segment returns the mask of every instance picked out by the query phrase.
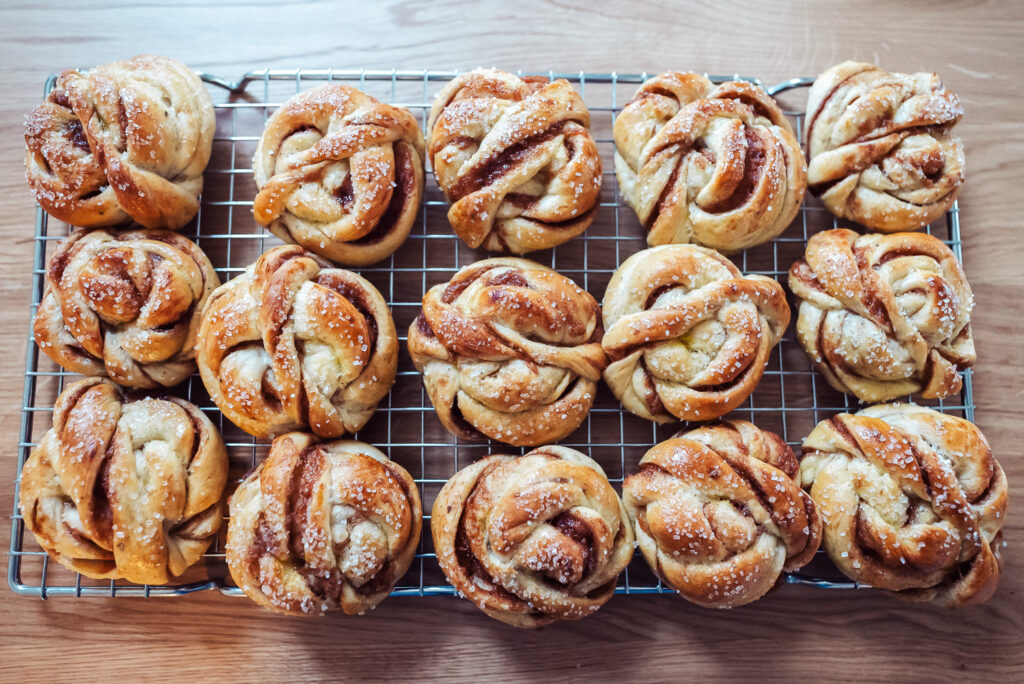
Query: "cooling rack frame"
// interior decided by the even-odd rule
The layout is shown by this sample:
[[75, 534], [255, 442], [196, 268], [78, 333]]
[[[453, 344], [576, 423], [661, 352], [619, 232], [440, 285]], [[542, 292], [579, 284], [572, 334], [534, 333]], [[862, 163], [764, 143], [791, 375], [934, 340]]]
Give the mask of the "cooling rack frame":
[[[409, 108], [425, 128], [433, 95], [459, 71], [418, 70], [266, 69], [249, 72], [235, 82], [199, 72], [214, 96], [218, 127], [199, 216], [181, 232], [207, 250], [223, 281], [238, 274], [262, 249], [281, 242], [255, 225], [250, 214], [254, 193], [246, 150], [253, 150], [263, 128], [258, 125], [289, 95], [321, 82], [346, 82], [388, 102]], [[56, 596], [178, 596], [211, 589], [240, 597], [241, 591], [231, 583], [223, 559], [223, 534], [201, 561], [203, 576], [164, 586], [88, 580], [53, 563], [25, 529], [17, 504], [22, 466], [50, 422], [53, 401], [67, 379], [78, 377], [53, 365], [29, 337], [27, 344], [8, 573], [10, 588], [17, 594], [46, 598]], [[617, 112], [649, 74], [580, 73], [519, 72], [569, 80], [582, 94], [596, 122], [593, 128], [605, 167], [601, 204], [595, 226], [565, 245], [540, 253], [540, 260], [573, 278], [601, 300], [603, 285], [620, 262], [643, 245], [643, 231], [629, 207], [620, 200], [612, 159], [611, 125]], [[442, 429], [405, 351], [401, 334], [403, 352], [396, 385], [367, 428], [355, 436], [375, 444], [412, 471], [428, 513], [433, 495], [455, 470], [487, 452], [521, 453], [525, 451], [493, 443], [482, 446], [457, 440]], [[419, 275], [419, 294], [485, 254], [465, 247], [453, 234], [443, 214], [447, 204], [435, 185], [428, 161], [425, 200], [409, 240], [390, 259], [366, 268], [352, 268], [372, 280], [387, 298], [402, 334], [418, 304], [416, 297], [394, 295]], [[856, 401], [832, 390], [812, 368], [793, 337], [794, 322], [773, 354], [761, 384], [778, 385], [778, 404], [756, 393], [730, 415], [748, 419], [781, 433], [790, 446], [797, 447], [808, 426], [837, 412], [858, 410]], [[605, 467], [616, 487], [647, 448], [670, 435], [681, 426], [657, 426], [627, 414], [604, 387], [586, 423], [561, 444], [589, 452]], [[853, 225], [837, 220], [812, 198], [807, 198], [795, 222], [779, 238], [733, 256], [743, 273], [760, 273], [782, 279], [813, 231]], [[235, 472], [230, 487], [265, 454], [267, 445], [232, 427], [209, 401], [196, 374], [174, 392], [196, 402], [224, 431]], [[391, 594], [395, 596], [453, 595], [454, 590], [437, 571], [426, 527], [415, 562]], [[45, 261], [50, 243], [64, 238], [70, 229], [36, 207], [30, 310], [33, 317], [43, 294]], [[830, 589], [852, 589], [860, 586], [842, 577], [821, 553], [807, 569], [786, 576], [786, 582]], [[647, 568], [638, 554], [620, 579], [616, 594], [672, 594]], [[940, 222], [927, 228], [962, 258], [959, 207], [956, 203]], [[972, 374], [966, 370], [962, 392], [952, 401], [931, 402], [932, 407], [974, 421]], [[808, 87], [813, 79], [795, 78], [764, 87], [771, 96], [783, 97]], [[802, 111], [783, 105], [802, 141]], [[618, 422], [618, 444], [593, 434]], [[403, 425], [419, 419], [419, 438], [405, 439]], [[745, 80], [764, 85], [759, 79], [736, 75], [708, 76], [714, 81]], [[809, 389], [809, 397], [787, 393], [786, 380]], [[56, 73], [45, 82], [44, 95], [52, 90]], [[244, 123], [239, 129], [239, 114], [257, 112]], [[437, 471], [451, 450], [451, 467]], [[455, 258], [444, 263], [451, 245]], [[419, 267], [413, 252], [419, 247]]]

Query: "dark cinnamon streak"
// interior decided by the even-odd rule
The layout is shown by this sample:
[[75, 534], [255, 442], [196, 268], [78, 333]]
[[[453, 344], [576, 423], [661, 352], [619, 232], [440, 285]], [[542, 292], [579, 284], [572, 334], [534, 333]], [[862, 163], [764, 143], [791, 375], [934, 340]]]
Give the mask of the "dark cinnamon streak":
[[596, 565], [596, 559], [594, 547], [594, 534], [590, 526], [569, 512], [565, 512], [552, 519], [551, 524], [561, 532], [579, 545], [585, 552], [584, 566], [582, 576], [584, 578], [590, 575]]
[[335, 273], [328, 271], [323, 271], [314, 278], [316, 283], [333, 291], [344, 297], [363, 317], [369, 330], [370, 338], [367, 342], [368, 349], [373, 349], [376, 343], [379, 329], [376, 318], [367, 303], [365, 291], [358, 285]]
[[487, 272], [498, 267], [497, 264], [462, 273], [453, 278], [443, 291], [441, 299], [443, 303], [449, 304], [455, 301], [462, 292], [466, 289], [477, 279], [482, 276]]
[[394, 145], [395, 167], [395, 188], [387, 208], [373, 229], [361, 238], [354, 240], [351, 244], [365, 245], [374, 244], [386, 238], [394, 229], [395, 225], [407, 208], [415, 192], [415, 176], [413, 152], [409, 144], [401, 141]]
[[67, 139], [74, 145], [87, 152], [92, 152], [80, 120], [76, 119], [67, 124], [66, 131]]
[[731, 195], [704, 209], [711, 213], [724, 213], [735, 210], [747, 202], [752, 195], [762, 174], [766, 156], [766, 151], [763, 142], [755, 131], [748, 126], [745, 130], [746, 146], [744, 164], [743, 177]]
[[452, 184], [449, 193], [452, 199], [457, 200], [491, 185], [499, 178], [508, 173], [509, 169], [522, 162], [536, 146], [548, 141], [560, 134], [565, 126], [565, 122], [558, 122], [548, 128], [543, 132], [516, 142], [495, 155], [486, 159], [484, 163], [461, 176]]

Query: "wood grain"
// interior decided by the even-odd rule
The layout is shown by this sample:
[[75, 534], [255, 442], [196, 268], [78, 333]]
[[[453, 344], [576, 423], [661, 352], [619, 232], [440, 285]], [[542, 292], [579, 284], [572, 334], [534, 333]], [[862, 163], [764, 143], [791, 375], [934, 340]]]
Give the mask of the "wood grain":
[[[958, 129], [967, 144], [968, 180], [961, 198], [966, 267], [978, 300], [974, 323], [979, 358], [975, 386], [978, 419], [1008, 474], [1014, 499], [1007, 527], [1006, 570], [999, 593], [987, 606], [955, 612], [873, 596], [787, 587], [750, 607], [722, 613], [701, 610], [671, 597], [617, 597], [595, 617], [530, 633], [513, 632], [454, 599], [390, 600], [366, 618], [287, 619], [269, 615], [248, 602], [209, 594], [174, 600], [32, 600], [0, 590], [4, 618], [0, 633], [0, 680], [194, 677], [206, 679], [501, 680], [679, 680], [908, 680], [939, 682], [1024, 679], [1024, 517], [1016, 511], [1024, 497], [1024, 458], [1018, 453], [1024, 376], [1019, 190], [1024, 173], [1024, 98], [1018, 76], [1024, 71], [1024, 3], [908, 1], [788, 3], [777, 0], [713, 3], [475, 2], [298, 2], [202, 1], [86, 4], [48, 0], [0, 4], [0, 78], [6, 87], [0, 109], [0, 229], [5, 246], [0, 255], [0, 311], [3, 382], [0, 386], [0, 428], [7, 444], [0, 467], [0, 511], [11, 511], [23, 361], [27, 337], [33, 210], [23, 179], [21, 120], [39, 98], [46, 75], [63, 67], [101, 63], [145, 51], [172, 55], [195, 67], [232, 78], [257, 67], [467, 68], [480, 65], [510, 68], [634, 72], [677, 68], [757, 75], [770, 82], [798, 73], [812, 75], [845, 58], [863, 59], [900, 71], [935, 70], [961, 98], [967, 114]], [[7, 548], [9, 527], [4, 524], [0, 547]]]

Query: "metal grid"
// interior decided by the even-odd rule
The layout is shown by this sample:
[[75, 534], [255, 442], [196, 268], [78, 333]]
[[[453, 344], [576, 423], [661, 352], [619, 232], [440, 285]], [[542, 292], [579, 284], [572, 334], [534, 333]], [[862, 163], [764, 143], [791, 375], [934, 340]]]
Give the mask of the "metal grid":
[[[288, 96], [325, 81], [344, 82], [415, 113], [424, 129], [434, 93], [459, 72], [336, 70], [259, 70], [233, 83], [202, 73], [214, 98], [218, 123], [199, 216], [182, 231], [206, 250], [223, 281], [236, 276], [264, 250], [281, 241], [257, 227], [250, 214], [255, 191], [250, 162], [266, 119]], [[21, 467], [51, 421], [53, 402], [66, 383], [76, 378], [54, 364], [28, 339], [9, 565], [9, 585], [16, 594], [38, 596], [169, 596], [210, 589], [241, 596], [227, 572], [223, 552], [224, 531], [203, 559], [172, 586], [142, 586], [120, 581], [92, 581], [53, 563], [25, 530], [17, 505]], [[614, 175], [612, 125], [615, 115], [648, 74], [540, 73], [569, 80], [586, 99], [592, 118], [592, 129], [605, 169], [600, 208], [594, 223], [584, 235], [554, 249], [528, 255], [578, 281], [600, 300], [612, 272], [627, 256], [645, 247], [643, 229], [631, 209], [620, 200]], [[439, 489], [455, 470], [488, 453], [526, 452], [495, 443], [482, 445], [457, 440], [441, 427], [404, 347], [403, 335], [397, 383], [366, 427], [355, 438], [377, 445], [412, 473], [428, 513]], [[424, 204], [407, 242], [385, 262], [357, 270], [377, 286], [388, 301], [401, 334], [418, 312], [422, 295], [431, 285], [448, 280], [458, 269], [487, 255], [469, 248], [454, 236], [446, 219], [447, 204], [428, 168]], [[814, 371], [793, 335], [793, 323], [771, 357], [762, 381], [746, 403], [731, 414], [777, 432], [794, 448], [818, 421], [838, 412], [858, 410], [856, 400], [831, 389]], [[561, 444], [590, 453], [618, 487], [652, 445], [673, 435], [680, 425], [656, 425], [625, 412], [603, 384], [589, 418]], [[853, 225], [837, 220], [810, 196], [783, 236], [734, 256], [743, 273], [761, 273], [784, 281], [791, 263], [802, 256], [808, 235], [823, 229]], [[221, 428], [231, 459], [230, 489], [265, 455], [269, 445], [248, 435], [224, 419], [207, 395], [197, 374], [172, 391], [198, 404]], [[429, 531], [425, 528], [417, 558], [392, 595], [413, 596], [454, 594], [435, 563]], [[45, 258], [51, 242], [63, 239], [70, 229], [36, 208], [31, 307], [33, 317], [43, 292]], [[820, 554], [810, 566], [786, 581], [834, 589], [855, 588]], [[645, 594], [668, 592], [637, 555], [620, 579], [616, 593]], [[765, 89], [779, 99], [802, 140], [803, 97], [791, 102], [813, 79], [792, 79]], [[941, 223], [927, 228], [962, 257], [958, 208], [956, 204]], [[971, 373], [965, 372], [963, 393], [953, 402], [923, 402], [974, 421]], [[49, 77], [44, 94], [52, 88], [56, 76]], [[710, 76], [717, 82], [740, 76]]]

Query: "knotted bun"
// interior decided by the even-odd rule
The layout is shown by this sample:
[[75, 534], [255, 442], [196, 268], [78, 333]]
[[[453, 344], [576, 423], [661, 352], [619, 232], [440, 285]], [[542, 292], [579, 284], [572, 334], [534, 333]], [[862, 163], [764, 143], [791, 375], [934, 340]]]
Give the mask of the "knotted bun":
[[610, 360], [604, 376], [613, 393], [630, 412], [661, 423], [677, 420], [703, 421], [720, 417], [740, 405], [753, 391], [762, 376], [770, 354], [788, 325], [790, 313], [782, 287], [773, 279], [758, 275], [745, 276], [727, 259], [715, 251], [695, 245], [665, 245], [644, 250], [630, 257], [616, 270], [606, 290], [603, 306], [605, 330], [602, 345]]
[[418, 491], [410, 474], [374, 447], [354, 441], [319, 442], [307, 433], [288, 433], [275, 439], [265, 460], [239, 486], [231, 498], [226, 557], [233, 579], [251, 599], [268, 608], [291, 614], [318, 614], [337, 607], [347, 614], [360, 614], [382, 602], [410, 566], [420, 539], [422, 512]]
[[884, 232], [918, 229], [939, 218], [953, 205], [964, 178], [964, 153], [962, 141], [951, 132], [963, 113], [957, 95], [945, 89], [935, 73], [892, 74], [870, 64], [848, 61], [835, 66], [818, 76], [808, 94], [806, 126], [809, 187], [833, 214]]
[[183, 381], [195, 370], [194, 351], [200, 315], [207, 300], [220, 281], [209, 259], [193, 242], [174, 232], [145, 229], [120, 233], [77, 231], [59, 244], [47, 263], [46, 287], [33, 324], [36, 343], [53, 360], [66, 369], [86, 375], [106, 375], [122, 386], [138, 388], [171, 387]]
[[1001, 532], [1007, 507], [1008, 489], [1005, 475], [980, 430], [970, 422], [920, 406], [899, 403], [872, 406], [854, 414], [840, 414], [817, 425], [804, 441], [800, 478], [819, 508], [824, 527], [823, 545], [832, 560], [848, 577], [873, 587], [897, 592], [901, 597], [953, 606], [984, 602], [996, 592], [1000, 573]]
[[843, 228], [816, 233], [808, 242], [805, 257], [789, 269], [790, 288], [801, 301], [797, 324], [797, 338], [832, 387], [869, 402], [886, 401], [917, 392], [924, 398], [944, 398], [958, 393], [963, 386], [959, 371], [972, 366], [976, 358], [970, 319], [975, 300], [962, 268], [952, 251], [938, 239], [923, 233], [874, 234], [860, 235]]
[[546, 267], [524, 259], [498, 258], [480, 261], [460, 270], [448, 283], [436, 285], [423, 296], [423, 309], [408, 330], [408, 343], [413, 362], [423, 375], [425, 387], [442, 423], [450, 432], [466, 439], [490, 438], [519, 446], [534, 446], [563, 439], [582, 423], [593, 404], [605, 357], [600, 345], [602, 329], [597, 301], [571, 280]]
[[196, 356], [200, 374], [212, 400], [228, 419], [253, 436], [267, 437], [306, 427], [320, 437], [337, 437], [361, 429], [393, 384], [397, 368], [397, 338], [392, 317], [382, 296], [371, 283], [355, 273], [336, 268], [293, 244], [269, 249], [242, 274], [213, 292], [202, 315]]
[[652, 246], [692, 242], [730, 253], [759, 244], [781, 234], [796, 216], [806, 189], [806, 169], [799, 143], [777, 104], [760, 86], [734, 80], [714, 86], [706, 77], [694, 73], [666, 72], [644, 82], [615, 120], [614, 135], [616, 145], [615, 166], [621, 192], [648, 231], [647, 242]]
[[58, 398], [54, 408], [53, 424], [24, 464], [20, 489], [20, 508], [25, 524], [52, 558], [69, 569], [95, 579], [124, 579], [141, 584], [163, 584], [182, 574], [199, 559], [216, 537], [223, 517], [222, 494], [227, 480], [228, 458], [222, 438], [209, 419], [193, 404], [175, 397], [125, 397], [117, 386], [103, 378], [89, 378], [70, 384]]
[[455, 589], [491, 617], [517, 627], [537, 627], [562, 619], [578, 619], [597, 611], [614, 593], [616, 580], [631, 558], [635, 539], [623, 505], [598, 464], [583, 454], [563, 447], [549, 446], [533, 450], [522, 457], [491, 455], [457, 472], [443, 487], [432, 509], [431, 526], [438, 562]]
[[199, 78], [184, 64], [166, 57], [143, 55], [87, 70], [61, 72], [46, 100], [25, 118], [26, 178], [38, 202], [51, 216], [80, 227], [106, 227], [135, 222], [147, 228], [180, 229], [198, 213], [204, 170], [210, 158], [216, 120], [211, 98]]
[[519, 77], [503, 71], [479, 69], [457, 76], [437, 94], [429, 119], [429, 152], [437, 182], [452, 205], [447, 215], [456, 234], [472, 247], [518, 254], [554, 247], [582, 233], [592, 222], [599, 198], [603, 170], [598, 151], [589, 131], [590, 115], [582, 99], [565, 79], [551, 81], [542, 77]]
[[726, 421], [679, 434], [652, 447], [641, 460], [639, 472], [627, 477], [623, 485], [623, 502], [634, 523], [639, 546], [647, 562], [662, 580], [687, 600], [706, 607], [728, 608], [747, 604], [763, 596], [779, 582], [783, 571], [795, 571], [811, 560], [820, 545], [821, 525], [812, 498], [802, 491], [797, 480], [798, 462], [790, 447], [776, 434], [761, 430], [747, 421]]
[[423, 192], [424, 140], [413, 114], [400, 107], [384, 104], [354, 88], [338, 84], [326, 84], [293, 96], [269, 117], [253, 161], [255, 181], [259, 189], [253, 206], [256, 220], [286, 242], [296, 243], [319, 255], [345, 265], [366, 265], [388, 257], [405, 241], [416, 218]]

